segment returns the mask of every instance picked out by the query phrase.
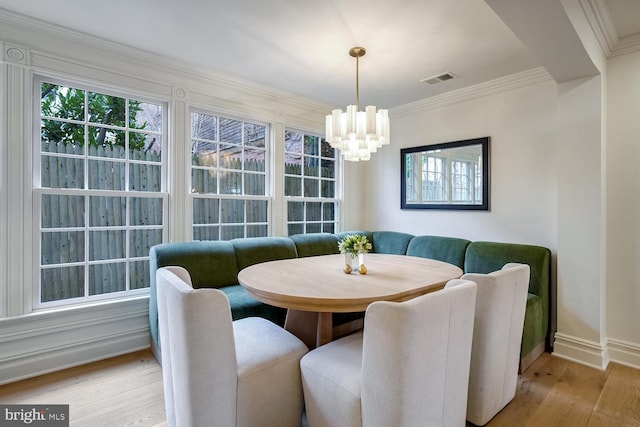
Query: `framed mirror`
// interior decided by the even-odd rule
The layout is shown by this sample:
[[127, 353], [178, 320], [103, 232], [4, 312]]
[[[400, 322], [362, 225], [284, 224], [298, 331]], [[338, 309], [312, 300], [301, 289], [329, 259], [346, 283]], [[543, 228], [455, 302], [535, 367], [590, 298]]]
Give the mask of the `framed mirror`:
[[489, 137], [479, 138], [401, 149], [401, 209], [442, 209], [465, 210], [489, 210], [490, 179], [489, 158]]

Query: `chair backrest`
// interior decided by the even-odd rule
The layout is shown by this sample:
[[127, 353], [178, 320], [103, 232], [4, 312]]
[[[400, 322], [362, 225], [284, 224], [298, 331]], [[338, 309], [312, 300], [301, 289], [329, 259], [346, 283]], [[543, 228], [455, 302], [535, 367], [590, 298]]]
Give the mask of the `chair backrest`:
[[193, 241], [191, 242], [180, 242], [164, 243], [153, 246], [149, 252], [150, 289], [149, 294], [149, 314], [150, 332], [152, 339], [152, 345], [159, 349], [161, 344], [159, 340], [158, 325], [156, 272], [159, 268], [170, 266], [181, 266], [187, 270], [191, 279], [191, 283], [194, 288], [208, 287], [217, 288], [238, 284], [237, 277], [239, 271], [234, 246], [228, 241]]
[[467, 409], [467, 419], [477, 425], [484, 425], [514, 398], [516, 390], [520, 352], [530, 273], [529, 266], [524, 264], [508, 263], [500, 270], [487, 274], [465, 274], [463, 278], [477, 283], [477, 295], [469, 387], [469, 395]]
[[446, 288], [402, 303], [386, 302], [374, 302], [367, 308], [364, 326], [361, 399], [363, 426], [405, 426], [414, 425], [437, 426], [465, 424], [466, 403], [476, 290], [475, 283], [465, 280], [455, 280]]
[[530, 276], [528, 292], [538, 296], [541, 307], [533, 321], [536, 325], [529, 329], [524, 341], [521, 356], [525, 356], [541, 342], [549, 339], [548, 335], [550, 311], [551, 273], [551, 251], [547, 248], [539, 246], [509, 243], [474, 241], [468, 245], [465, 256], [463, 269], [465, 273], [481, 273], [486, 274], [499, 270], [507, 263], [518, 263], [530, 265]]
[[210, 425], [213, 419], [220, 425], [236, 425], [236, 405], [237, 371], [234, 336], [229, 302], [225, 294], [217, 289], [192, 289], [188, 271], [181, 267], [164, 267], [157, 270], [157, 283], [159, 326], [162, 343], [162, 366], [168, 426]]

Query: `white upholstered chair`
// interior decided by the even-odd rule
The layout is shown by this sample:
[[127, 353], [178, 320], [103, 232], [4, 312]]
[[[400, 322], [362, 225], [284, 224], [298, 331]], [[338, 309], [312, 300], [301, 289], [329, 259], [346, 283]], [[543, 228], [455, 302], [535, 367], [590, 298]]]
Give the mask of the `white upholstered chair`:
[[162, 345], [162, 363], [167, 421], [169, 426], [245, 426], [299, 427], [302, 419], [303, 401], [299, 362], [308, 349], [299, 339], [273, 323], [261, 318], [247, 318], [232, 322], [229, 303], [225, 294], [216, 289], [193, 289], [188, 272], [180, 267], [164, 267], [157, 271], [158, 306], [160, 334]]
[[365, 314], [364, 331], [329, 343], [309, 352], [300, 360], [308, 427], [353, 427], [464, 426], [476, 290], [475, 283], [464, 280], [452, 280], [445, 289], [399, 303], [389, 302], [375, 302], [368, 307]]
[[501, 270], [487, 274], [465, 274], [461, 278], [477, 282], [477, 294], [471, 362], [467, 411], [467, 420], [476, 425], [484, 425], [511, 401], [515, 395], [518, 376], [518, 370], [530, 271], [529, 265], [524, 264], [508, 263]]

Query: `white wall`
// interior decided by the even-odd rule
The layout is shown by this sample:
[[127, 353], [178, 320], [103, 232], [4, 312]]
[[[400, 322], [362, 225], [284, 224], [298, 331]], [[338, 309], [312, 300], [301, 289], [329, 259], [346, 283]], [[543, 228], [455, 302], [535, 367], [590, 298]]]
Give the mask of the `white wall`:
[[607, 234], [608, 238], [607, 253], [608, 272], [607, 279], [607, 331], [609, 351], [611, 358], [633, 366], [640, 366], [640, 150], [640, 52], [612, 58], [609, 62], [607, 83], [608, 91], [608, 114], [607, 201], [608, 211]]
[[605, 345], [605, 277], [604, 242], [606, 238], [604, 227], [606, 208], [603, 204], [603, 179], [606, 142], [603, 138], [604, 108], [603, 80], [601, 76], [573, 81], [558, 85], [558, 110], [557, 115], [558, 207], [557, 302], [557, 332], [555, 336], [554, 353], [568, 359], [577, 360], [595, 367], [604, 368], [608, 362]]
[[[459, 93], [441, 99], [437, 105], [419, 106], [392, 115], [392, 144], [379, 150], [368, 164], [366, 212], [370, 213], [361, 226], [370, 229], [386, 229], [418, 234], [432, 234], [459, 237], [471, 240], [488, 240], [543, 245], [555, 251], [557, 244], [555, 137], [556, 85], [548, 76], [542, 79], [536, 74], [533, 83], [506, 91], [505, 86], [495, 89], [487, 96], [472, 96], [485, 90], [479, 86], [461, 98]], [[410, 147], [479, 137], [490, 136], [490, 158], [491, 180], [490, 211], [400, 210], [400, 148]]]

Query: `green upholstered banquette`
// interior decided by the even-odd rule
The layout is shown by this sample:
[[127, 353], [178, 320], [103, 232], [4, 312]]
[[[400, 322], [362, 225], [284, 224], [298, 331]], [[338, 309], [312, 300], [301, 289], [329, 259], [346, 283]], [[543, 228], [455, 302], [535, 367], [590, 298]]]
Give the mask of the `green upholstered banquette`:
[[[339, 253], [338, 242], [348, 234], [363, 234], [372, 242], [373, 252], [405, 255], [436, 259], [456, 265], [468, 273], [487, 273], [501, 269], [504, 264], [513, 262], [529, 264], [531, 272], [521, 351], [524, 368], [534, 360], [545, 348], [549, 331], [549, 298], [551, 275], [551, 254], [549, 249], [539, 246], [492, 242], [472, 242], [464, 239], [441, 236], [419, 236], [393, 231], [373, 231], [357, 230], [333, 234], [315, 233], [285, 237], [266, 237], [234, 239], [230, 241], [197, 241], [156, 245], [150, 249], [150, 283], [149, 316], [152, 349], [159, 359], [159, 342], [155, 275], [158, 268], [173, 265], [183, 266], [190, 274], [195, 288], [210, 287], [221, 289], [229, 298], [233, 319], [254, 316], [264, 317], [282, 326], [286, 310], [264, 304], [254, 299], [238, 284], [237, 275], [241, 269], [257, 263], [281, 259], [323, 255]], [[334, 321], [335, 325], [362, 317], [362, 313], [349, 314], [335, 314]]]

